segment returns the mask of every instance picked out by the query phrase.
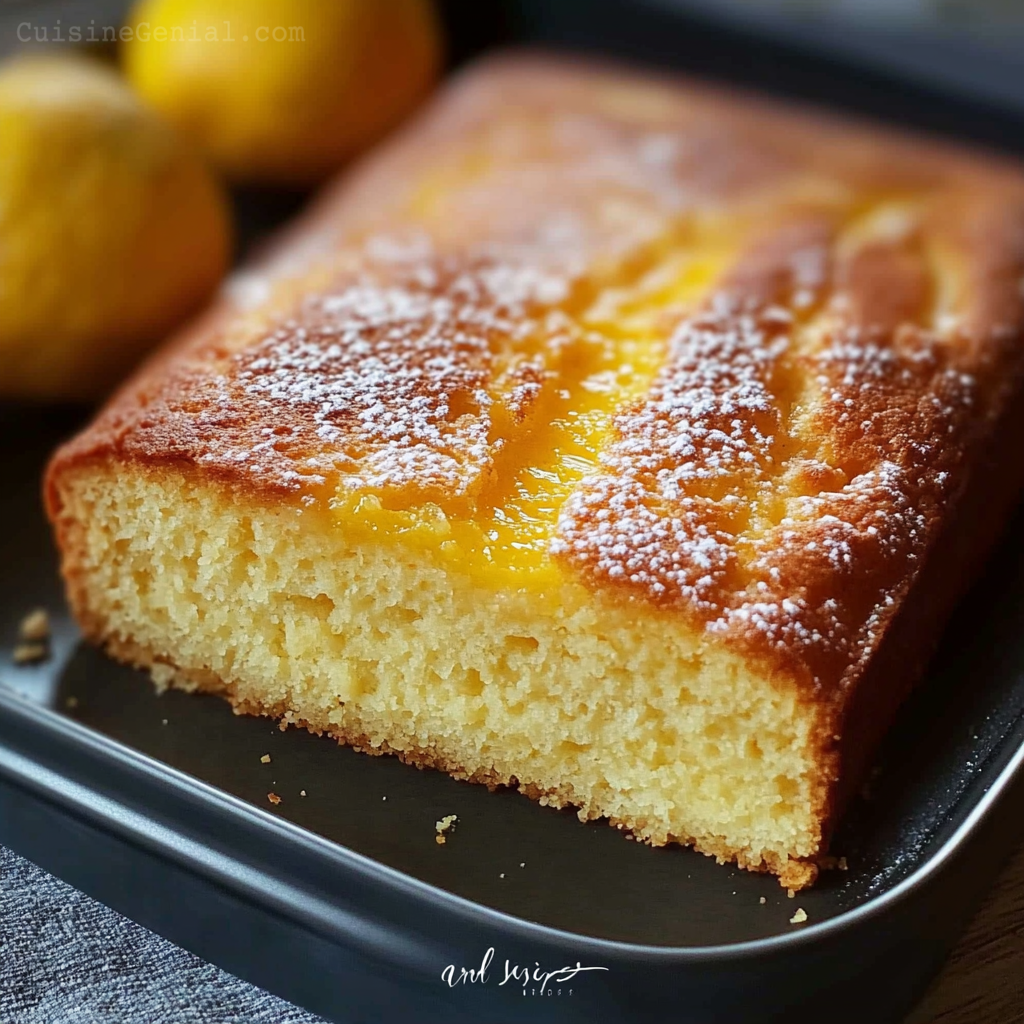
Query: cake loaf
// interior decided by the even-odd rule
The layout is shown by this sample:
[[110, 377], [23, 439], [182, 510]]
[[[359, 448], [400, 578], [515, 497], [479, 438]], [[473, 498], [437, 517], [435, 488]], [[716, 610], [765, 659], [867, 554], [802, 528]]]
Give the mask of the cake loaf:
[[223, 694], [239, 712], [263, 714], [380, 753], [602, 818], [652, 844], [677, 842], [801, 888], [814, 880], [837, 815], [926, 660], [949, 612], [1008, 517], [1021, 484], [1022, 278], [1024, 271], [1024, 175], [1011, 163], [709, 87], [535, 55], [497, 56], [459, 75], [415, 122], [340, 181], [254, 263], [231, 280], [214, 307], [146, 365], [50, 463], [45, 489], [71, 605], [86, 637], [168, 685]]

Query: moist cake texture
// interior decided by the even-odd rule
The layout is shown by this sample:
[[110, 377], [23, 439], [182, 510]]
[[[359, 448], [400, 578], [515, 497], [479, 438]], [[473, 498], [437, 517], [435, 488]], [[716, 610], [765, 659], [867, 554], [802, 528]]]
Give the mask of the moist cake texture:
[[837, 814], [925, 660], [947, 613], [1003, 524], [1018, 491], [1024, 210], [1024, 177], [1009, 163], [692, 85], [534, 56], [502, 56], [464, 73], [406, 130], [331, 190], [254, 265], [235, 276], [214, 308], [150, 362], [51, 463], [45, 489], [71, 603], [86, 636], [167, 684], [223, 693], [240, 712], [264, 713], [375, 753], [387, 753], [610, 821], [655, 845], [676, 841], [800, 887], [813, 881]]

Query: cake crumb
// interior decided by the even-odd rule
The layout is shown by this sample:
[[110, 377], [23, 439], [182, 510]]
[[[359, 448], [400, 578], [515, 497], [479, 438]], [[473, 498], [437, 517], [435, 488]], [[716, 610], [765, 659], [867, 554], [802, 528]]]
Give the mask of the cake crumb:
[[525, 866], [525, 862], [520, 862], [519, 866], [520, 868], [524, 868]]
[[20, 624], [19, 631], [20, 639], [27, 642], [44, 642], [50, 638], [50, 625], [48, 615], [45, 609], [36, 608], [23, 618]]
[[167, 725], [168, 723], [168, 719], [165, 718], [161, 720], [161, 724], [163, 725]]
[[791, 899], [795, 898], [795, 891], [790, 887], [787, 891], [787, 898]]
[[70, 709], [74, 709], [78, 707], [79, 702], [77, 697], [73, 696], [69, 696], [65, 701], [66, 707]]
[[807, 921], [807, 914], [803, 908], [798, 908], [794, 914], [790, 919], [790, 924], [799, 924]]
[[387, 797], [386, 795], [382, 797], [382, 801], [387, 801]]
[[270, 792], [266, 795], [271, 804], [278, 805], [281, 801], [281, 797], [274, 792]]
[[266, 764], [271, 763], [271, 757], [268, 752], [267, 754], [262, 755], [260, 759], [261, 763]]
[[848, 866], [847, 857], [841, 857], [827, 856], [819, 859], [819, 865], [822, 870], [833, 870], [848, 871]]
[[301, 789], [303, 790], [300, 790], [300, 796], [302, 797], [306, 797], [307, 793], [305, 789]]
[[766, 899], [763, 895], [761, 898], [760, 896], [759, 902], [762, 906], [766, 904]]
[[506, 878], [505, 877], [505, 873], [503, 872], [498, 876], [502, 879]]
[[451, 814], [443, 817], [435, 823], [435, 829], [437, 833], [435, 840], [440, 846], [446, 844], [446, 833], [449, 833], [458, 819], [456, 814]]
[[13, 654], [13, 660], [16, 665], [22, 665], [36, 663], [45, 660], [49, 654], [46, 645], [41, 643], [22, 643], [14, 647]]

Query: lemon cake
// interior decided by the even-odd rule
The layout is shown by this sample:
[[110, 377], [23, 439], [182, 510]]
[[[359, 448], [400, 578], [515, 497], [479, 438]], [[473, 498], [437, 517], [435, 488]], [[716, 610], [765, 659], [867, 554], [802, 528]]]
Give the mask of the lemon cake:
[[338, 183], [252, 265], [232, 278], [214, 307], [145, 366], [50, 464], [45, 489], [71, 605], [86, 637], [168, 685], [223, 694], [235, 707], [486, 785], [512, 785], [544, 804], [575, 807], [653, 844], [677, 842], [801, 888], [814, 880], [836, 817], [933, 647], [946, 616], [1005, 521], [1019, 489], [1024, 176], [1010, 163], [704, 86], [526, 53], [495, 57], [459, 75], [417, 120]]

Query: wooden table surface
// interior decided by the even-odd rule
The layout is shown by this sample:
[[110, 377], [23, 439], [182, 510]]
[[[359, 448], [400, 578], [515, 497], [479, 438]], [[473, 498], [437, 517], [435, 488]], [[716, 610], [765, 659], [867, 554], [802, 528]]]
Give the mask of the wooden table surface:
[[1024, 847], [1022, 847], [1003, 871], [987, 900], [922, 1002], [907, 1020], [905, 1024], [1021, 1024], [1024, 1020]]

